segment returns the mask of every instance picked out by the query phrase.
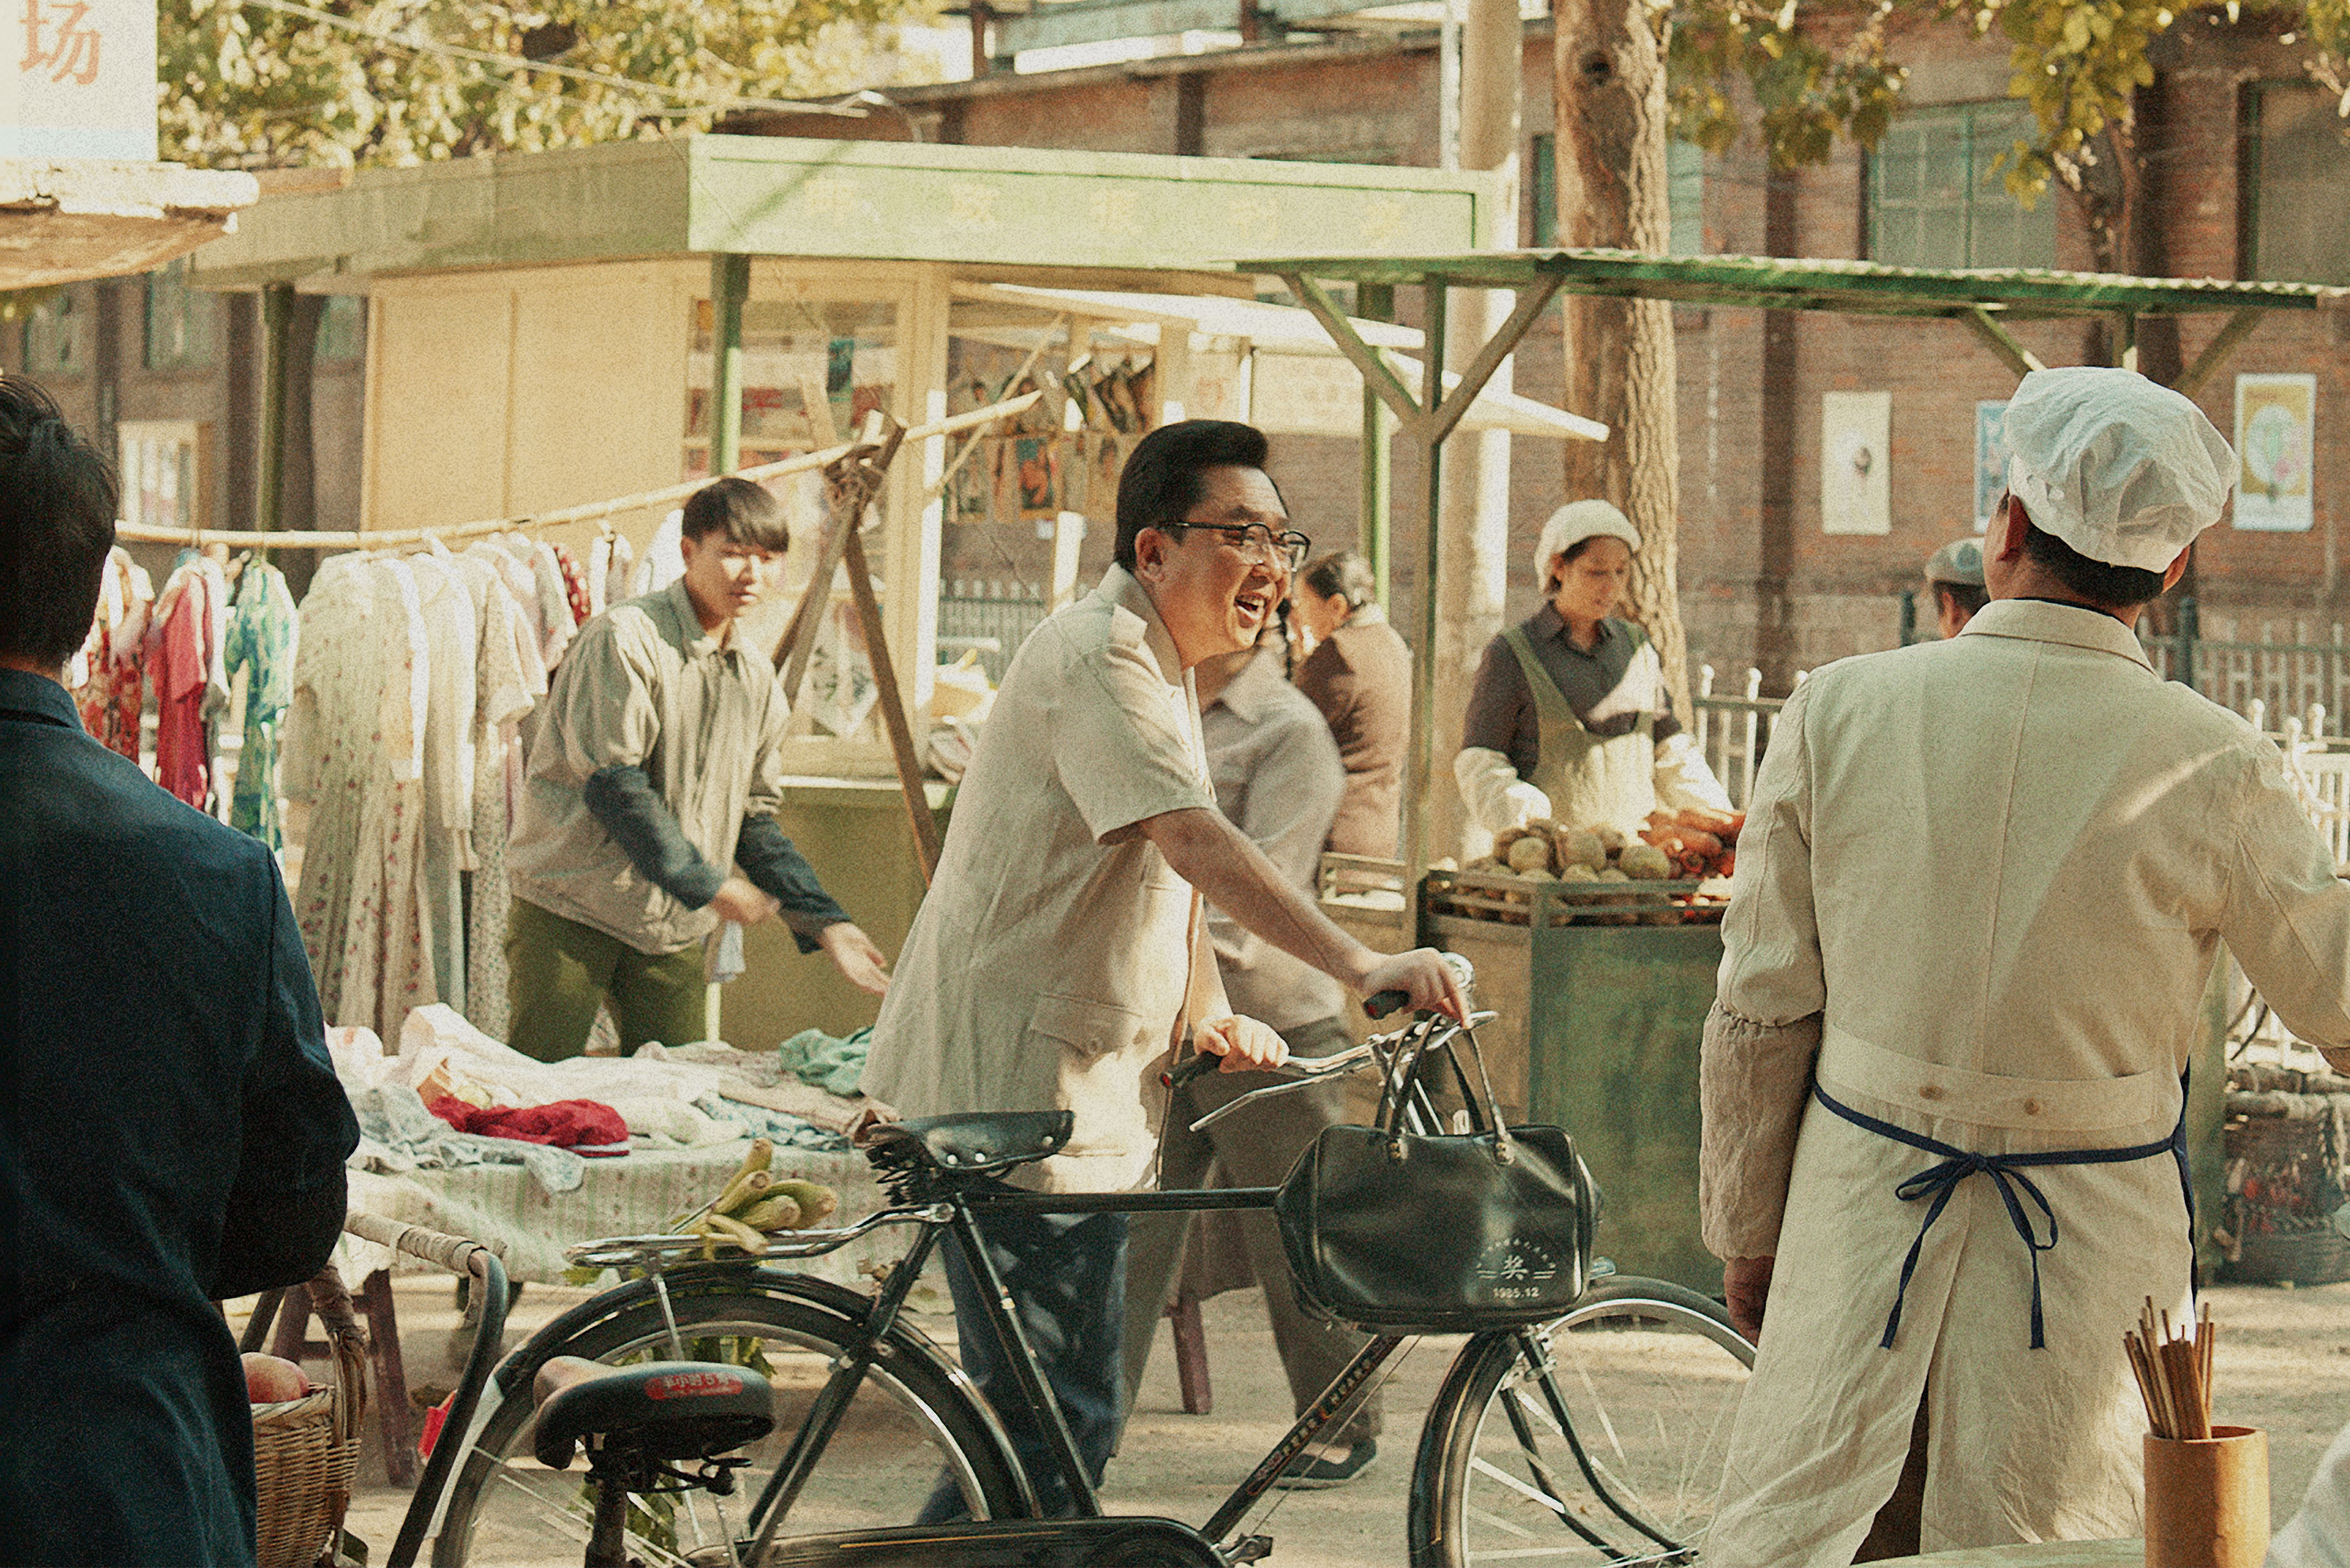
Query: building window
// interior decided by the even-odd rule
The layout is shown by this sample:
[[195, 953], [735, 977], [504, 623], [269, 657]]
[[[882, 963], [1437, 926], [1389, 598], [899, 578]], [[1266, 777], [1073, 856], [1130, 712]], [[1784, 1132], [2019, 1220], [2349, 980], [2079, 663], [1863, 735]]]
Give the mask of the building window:
[[2342, 244], [2345, 223], [2350, 223], [2350, 146], [2332, 93], [2307, 82], [2256, 84], [2247, 105], [2248, 129], [2246, 185], [2252, 196], [2245, 231], [2249, 252], [2244, 275], [2252, 279], [2300, 281], [2333, 285], [2350, 284], [2350, 250]]
[[190, 421], [125, 421], [118, 426], [120, 484], [120, 516], [127, 522], [161, 527], [188, 529], [206, 525], [203, 497], [204, 426]]
[[207, 367], [213, 359], [213, 321], [218, 301], [211, 295], [189, 286], [187, 261], [183, 258], [146, 275], [144, 367], [152, 371]]
[[337, 363], [359, 360], [364, 357], [367, 298], [358, 296], [336, 295], [326, 297], [312, 357], [317, 363]]
[[36, 306], [26, 321], [24, 356], [27, 374], [36, 377], [77, 376], [84, 372], [88, 359], [84, 336], [86, 315], [74, 290], [66, 290]]
[[2043, 268], [2055, 265], [2055, 203], [2052, 191], [2029, 209], [2005, 188], [2003, 153], [2012, 156], [2015, 142], [2033, 137], [2037, 125], [2026, 107], [2010, 102], [1912, 109], [1896, 120], [1868, 160], [1868, 258], [1891, 265], [1926, 267]]
[[[1704, 233], [1704, 151], [1693, 143], [1673, 139], [1668, 141], [1668, 182], [1670, 224], [1667, 254], [1674, 255], [1700, 255], [1709, 250]], [[1554, 135], [1539, 134], [1533, 138], [1532, 177], [1533, 244], [1539, 247], [1558, 245], [1556, 162]]]

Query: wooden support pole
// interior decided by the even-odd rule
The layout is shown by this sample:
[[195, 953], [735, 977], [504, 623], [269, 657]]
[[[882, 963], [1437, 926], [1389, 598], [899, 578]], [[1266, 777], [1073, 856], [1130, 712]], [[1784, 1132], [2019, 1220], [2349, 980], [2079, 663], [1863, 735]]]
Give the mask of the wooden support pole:
[[930, 808], [920, 764], [888, 648], [885, 627], [866, 560], [858, 529], [852, 521], [841, 530], [847, 537], [844, 562], [867, 645], [887, 732], [890, 742], [926, 886], [934, 878], [941, 847], [936, 820]]

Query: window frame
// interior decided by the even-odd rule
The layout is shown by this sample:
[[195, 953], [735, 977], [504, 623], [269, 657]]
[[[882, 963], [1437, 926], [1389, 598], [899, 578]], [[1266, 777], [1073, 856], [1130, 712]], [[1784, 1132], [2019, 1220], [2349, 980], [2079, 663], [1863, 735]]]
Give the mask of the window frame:
[[[1863, 166], [1862, 247], [1865, 258], [1887, 265], [1930, 268], [2053, 269], [2056, 265], [2058, 239], [2053, 192], [2031, 209], [2005, 190], [1997, 159], [2013, 141], [2004, 125], [1996, 137], [1985, 138], [1982, 122], [1995, 116], [2008, 122], [2029, 118], [2029, 108], [2011, 99], [2002, 99], [1908, 107], [1887, 130], [1887, 139], [1866, 154]], [[1914, 199], [1887, 193], [1887, 140], [1907, 131], [1929, 138], [1937, 123], [1956, 125], [1960, 169], [1953, 187], [1960, 195], [1950, 206], [1929, 203], [1921, 193], [1929, 181], [1920, 178], [1921, 195]], [[1995, 203], [2016, 224], [2044, 229], [2045, 249], [2033, 254], [1992, 258], [1982, 255], [1986, 210]], [[1955, 257], [1927, 253], [1924, 215], [1954, 213], [1959, 221], [1959, 253]], [[1887, 217], [1909, 223], [1917, 232], [1916, 241], [1906, 248], [1888, 244]]]

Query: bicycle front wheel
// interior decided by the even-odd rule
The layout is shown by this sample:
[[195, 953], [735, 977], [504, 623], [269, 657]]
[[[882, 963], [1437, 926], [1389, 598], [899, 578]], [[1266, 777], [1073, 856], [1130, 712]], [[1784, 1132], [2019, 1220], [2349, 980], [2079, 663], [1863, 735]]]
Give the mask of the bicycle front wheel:
[[[903, 1326], [891, 1331], [791, 1511], [784, 1536], [911, 1523], [942, 1478], [959, 1490], [973, 1518], [1016, 1517], [1025, 1511], [1016, 1471], [1000, 1430], [973, 1389], [923, 1335]], [[847, 1303], [759, 1292], [756, 1288], [709, 1291], [681, 1284], [671, 1291], [682, 1359], [725, 1362], [764, 1372], [776, 1391], [777, 1427], [750, 1449], [733, 1496], [721, 1499], [701, 1490], [632, 1501], [628, 1521], [627, 1554], [651, 1568], [683, 1568], [689, 1553], [751, 1535], [750, 1511], [857, 1329]], [[577, 1568], [588, 1538], [593, 1507], [580, 1463], [560, 1472], [540, 1466], [532, 1455], [535, 1417], [529, 1381], [538, 1364], [556, 1355], [581, 1355], [613, 1366], [681, 1358], [657, 1301], [646, 1296], [570, 1334], [525, 1346], [516, 1380], [460, 1468], [432, 1552], [435, 1568]]]
[[1410, 1495], [1409, 1527], [1413, 1568], [1466, 1568], [1470, 1565], [1685, 1564], [1698, 1562], [1721, 1476], [1727, 1444], [1754, 1354], [1718, 1303], [1666, 1282], [1627, 1278], [1607, 1282], [1564, 1317], [1529, 1330], [1479, 1335], [1458, 1356], [1426, 1420]]

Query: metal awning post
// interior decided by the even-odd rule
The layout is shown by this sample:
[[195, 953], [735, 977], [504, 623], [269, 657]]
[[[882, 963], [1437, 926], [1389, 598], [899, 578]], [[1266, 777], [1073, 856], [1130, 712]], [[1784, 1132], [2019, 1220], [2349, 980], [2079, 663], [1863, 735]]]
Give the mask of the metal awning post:
[[1436, 688], [1433, 653], [1438, 644], [1440, 605], [1436, 584], [1441, 559], [1441, 454], [1446, 428], [1439, 419], [1444, 400], [1441, 369], [1447, 352], [1450, 281], [1441, 275], [1430, 275], [1423, 284], [1425, 369], [1422, 379], [1426, 408], [1412, 425], [1423, 455], [1426, 503], [1420, 580], [1420, 635], [1413, 663], [1412, 751], [1404, 826], [1405, 889], [1407, 898], [1415, 898], [1429, 865], [1429, 805], [1435, 737]]
[[[1390, 594], [1392, 455], [1393, 418], [1375, 389], [1367, 381], [1362, 397], [1363, 413], [1359, 531], [1379, 604], [1387, 607]], [[1394, 314], [1394, 286], [1366, 283], [1357, 286], [1355, 314], [1366, 319], [1392, 321]]]
[[1958, 318], [1972, 328], [1980, 339], [2019, 378], [2032, 371], [2045, 369], [2044, 363], [2019, 342], [1982, 306], [1975, 306]]
[[2191, 365], [2178, 378], [2173, 388], [2183, 395], [2192, 398], [2210, 377], [2236, 348], [2259, 326], [2267, 312], [2247, 307], [2235, 312]]
[[739, 465], [743, 376], [742, 326], [743, 307], [749, 290], [750, 256], [738, 254], [723, 254], [712, 256], [712, 290], [713, 313], [711, 472], [715, 476], [732, 472]]

